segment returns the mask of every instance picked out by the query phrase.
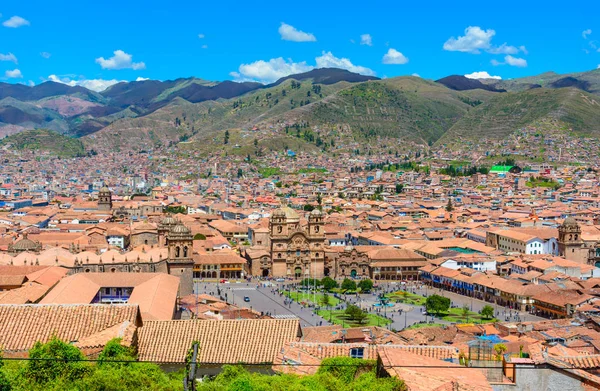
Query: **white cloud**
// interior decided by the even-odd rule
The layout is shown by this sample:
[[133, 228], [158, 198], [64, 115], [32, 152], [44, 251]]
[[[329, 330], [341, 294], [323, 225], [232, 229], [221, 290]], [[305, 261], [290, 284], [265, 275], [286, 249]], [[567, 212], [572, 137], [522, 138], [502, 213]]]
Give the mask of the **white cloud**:
[[491, 64], [495, 66], [506, 65], [514, 66], [519, 67], [525, 67], [527, 66], [527, 62], [525, 59], [521, 58], [514, 57], [510, 55], [508, 55], [504, 57], [504, 62], [501, 62], [495, 59], [491, 59]]
[[15, 69], [13, 70], [6, 70], [5, 73], [5, 77], [8, 78], [23, 78], [23, 76], [20, 70], [19, 69]]
[[11, 18], [3, 22], [3, 26], [11, 28], [17, 28], [22, 26], [26, 26], [31, 25], [29, 21], [19, 16], [12, 16]]
[[204, 39], [205, 38], [205, 34], [198, 34], [198, 38], [200, 39]]
[[47, 52], [41, 52], [40, 54], [43, 58], [48, 59], [51, 57], [51, 53]]
[[587, 39], [588, 35], [589, 35], [593, 32], [592, 31], [591, 29], [587, 29], [582, 32], [582, 37], [585, 39]]
[[495, 31], [491, 29], [487, 30], [484, 30], [477, 26], [470, 26], [465, 29], [465, 35], [457, 38], [453, 37], [449, 38], [443, 45], [443, 49], [449, 51], [455, 51], [472, 53], [476, 54], [480, 53], [480, 50], [488, 50], [491, 46], [491, 38], [495, 35]]
[[361, 40], [360, 44], [363, 45], [372, 46], [372, 36], [369, 34], [363, 34], [360, 36]]
[[144, 62], [140, 62], [136, 63], [132, 62], [132, 55], [125, 52], [121, 50], [117, 50], [113, 52], [114, 56], [107, 59], [103, 57], [96, 58], [96, 62], [104, 69], [118, 70], [121, 69], [129, 69], [138, 70], [145, 69], [146, 67]]
[[239, 67], [238, 72], [231, 72], [230, 75], [234, 77], [237, 81], [259, 81], [265, 83], [270, 83], [288, 75], [306, 72], [314, 68], [314, 67], [307, 65], [306, 62], [295, 63], [290, 59], [286, 60], [281, 57], [265, 61], [261, 60], [248, 64], [241, 64]]
[[149, 78], [139, 77], [137, 77], [135, 81], [144, 81], [149, 80]]
[[281, 57], [268, 60], [269, 61], [260, 60], [247, 64], [241, 64], [236, 72], [230, 72], [230, 75], [237, 81], [257, 81], [263, 83], [270, 83], [288, 75], [306, 72], [316, 68], [338, 68], [365, 75], [375, 75], [374, 71], [368, 68], [356, 65], [346, 58], [337, 58], [330, 52], [323, 51], [321, 56], [315, 58], [316, 66], [307, 64], [306, 61], [300, 62], [294, 62], [290, 59], [285, 60]]
[[297, 29], [292, 26], [282, 22], [280, 27], [279, 27], [278, 31], [281, 36], [283, 40], [298, 42], [305, 42], [316, 41], [316, 37], [311, 33], [307, 33]]
[[420, 78], [421, 77], [418, 73], [414, 73], [410, 76], [419, 77]]
[[382, 60], [384, 64], [404, 64], [408, 63], [409, 59], [400, 52], [395, 49], [391, 48], [390, 48], [386, 54], [384, 55]]
[[325, 68], [329, 67], [345, 69], [352, 72], [370, 76], [374, 76], [375, 72], [369, 68], [352, 64], [350, 60], [346, 58], [338, 58], [334, 56], [331, 52], [327, 52], [323, 51], [321, 56], [315, 59], [317, 68]]
[[208, 47], [209, 46], [205, 44], [200, 47], [203, 49], [207, 49]]
[[81, 86], [93, 91], [100, 92], [113, 85], [124, 81], [120, 80], [88, 79], [73, 80], [68, 77], [60, 77], [55, 74], [48, 76], [47, 80], [72, 86]]
[[18, 61], [16, 57], [13, 53], [4, 54], [0, 53], [0, 61], [11, 61], [15, 63], [16, 64], [18, 64]]
[[469, 74], [465, 74], [464, 76], [471, 79], [493, 79], [502, 80], [501, 76], [493, 76], [488, 73], [489, 72], [484, 71], [480, 71], [478, 72], [474, 72]]
[[520, 49], [516, 47], [504, 43], [498, 47], [491, 47], [486, 51], [492, 54], [514, 54], [518, 53]]
[[527, 66], [527, 62], [525, 59], [514, 57], [510, 55], [508, 55], [504, 57], [506, 63], [511, 66], [521, 67], [525, 67]]
[[457, 38], [453, 37], [449, 38], [443, 45], [443, 49], [449, 51], [457, 51], [475, 54], [479, 54], [483, 51], [493, 54], [507, 54], [507, 55], [519, 53], [520, 51], [527, 55], [527, 49], [523, 46], [516, 47], [505, 43], [499, 46], [492, 45], [491, 41], [496, 33], [493, 29], [484, 30], [478, 26], [470, 26], [465, 29], [465, 35]]

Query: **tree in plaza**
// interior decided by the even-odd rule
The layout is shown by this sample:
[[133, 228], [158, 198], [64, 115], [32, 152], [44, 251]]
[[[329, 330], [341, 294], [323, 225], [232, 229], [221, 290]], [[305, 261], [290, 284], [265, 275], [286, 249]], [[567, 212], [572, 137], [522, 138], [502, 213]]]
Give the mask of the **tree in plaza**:
[[493, 318], [494, 316], [494, 309], [493, 307], [489, 305], [486, 305], [482, 308], [481, 313], [481, 314], [484, 318], [489, 319]]
[[362, 309], [355, 305], [349, 305], [345, 311], [345, 313], [350, 319], [359, 323], [360, 324], [364, 322], [364, 321], [367, 317], [367, 315]]
[[357, 288], [356, 284], [354, 281], [347, 278], [345, 278], [342, 283], [341, 285], [341, 289], [344, 291], [355, 291]]
[[330, 291], [333, 289], [338, 287], [338, 283], [333, 279], [330, 277], [324, 277], [321, 281], [321, 283], [323, 287], [326, 291]]
[[451, 302], [449, 298], [434, 294], [430, 296], [426, 299], [425, 307], [429, 313], [434, 313], [439, 316], [439, 314], [443, 312], [447, 312], [450, 307]]
[[464, 305], [462, 308], [462, 314], [463, 318], [467, 318], [469, 314], [470, 310], [469, 312], [469, 307], [468, 305]]
[[368, 292], [372, 290], [373, 286], [374, 285], [372, 280], [368, 279], [365, 279], [360, 281], [357, 287], [361, 289], [361, 292]]
[[407, 300], [409, 296], [409, 292], [407, 291], [401, 291], [401, 294], [403, 298], [403, 301], [406, 301]]
[[330, 297], [326, 292], [321, 299], [321, 303], [323, 306], [328, 307], [331, 305], [331, 301]]
[[452, 212], [454, 209], [454, 207], [450, 198], [449, 197], [448, 202], [446, 206], [446, 211], [448, 212]]

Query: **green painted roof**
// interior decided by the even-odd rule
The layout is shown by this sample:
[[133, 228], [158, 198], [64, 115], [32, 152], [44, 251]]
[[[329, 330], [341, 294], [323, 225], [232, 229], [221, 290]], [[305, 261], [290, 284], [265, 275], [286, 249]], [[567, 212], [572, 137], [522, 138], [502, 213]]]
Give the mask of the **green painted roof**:
[[501, 173], [509, 172], [509, 170], [514, 166], [504, 166], [496, 165], [498, 166], [494, 166], [490, 169], [490, 173], [500, 172]]

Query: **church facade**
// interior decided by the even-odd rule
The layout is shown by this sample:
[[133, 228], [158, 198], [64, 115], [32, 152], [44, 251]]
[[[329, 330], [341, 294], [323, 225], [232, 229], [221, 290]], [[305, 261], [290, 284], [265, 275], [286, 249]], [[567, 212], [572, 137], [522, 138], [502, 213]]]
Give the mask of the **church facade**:
[[274, 211], [269, 222], [270, 243], [271, 263], [266, 265], [262, 264], [260, 272], [262, 276], [303, 278], [308, 277], [322, 278], [325, 274], [325, 243], [324, 220], [321, 212], [315, 209], [309, 214], [307, 226], [301, 226], [300, 218], [296, 212], [290, 208], [286, 207]]

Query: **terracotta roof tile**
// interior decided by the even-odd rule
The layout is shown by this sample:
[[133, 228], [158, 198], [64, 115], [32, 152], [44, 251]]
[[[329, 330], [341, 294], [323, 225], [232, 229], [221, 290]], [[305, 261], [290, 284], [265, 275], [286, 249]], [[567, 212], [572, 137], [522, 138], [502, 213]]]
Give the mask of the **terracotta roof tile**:
[[140, 361], [149, 361], [167, 363], [183, 363], [187, 352], [194, 340], [198, 340], [200, 344], [199, 362], [204, 363], [224, 364], [229, 363], [247, 363], [251, 364], [272, 363], [278, 353], [285, 343], [296, 340], [300, 335], [301, 331], [299, 321], [295, 319], [254, 319], [250, 320], [192, 320], [150, 321], [144, 322], [144, 327], [139, 330], [139, 336], [138, 357]]

